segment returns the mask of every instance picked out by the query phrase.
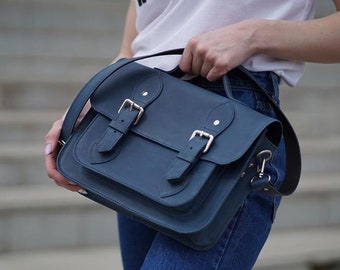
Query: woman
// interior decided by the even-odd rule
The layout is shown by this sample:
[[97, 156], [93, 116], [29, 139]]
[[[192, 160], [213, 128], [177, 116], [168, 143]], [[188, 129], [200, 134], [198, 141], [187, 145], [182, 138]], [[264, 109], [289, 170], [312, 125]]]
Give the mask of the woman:
[[[278, 87], [280, 79], [293, 87], [302, 75], [303, 62], [312, 62], [329, 63], [340, 62], [340, 12], [320, 19], [313, 19], [315, 0], [243, 0], [217, 0], [201, 1], [179, 0], [131, 0], [127, 15], [121, 50], [116, 59], [138, 55], [143, 55], [175, 48], [184, 47], [184, 54], [179, 58], [174, 56], [144, 61], [143, 64], [169, 70], [179, 64], [180, 68], [190, 76], [191, 82], [223, 95], [223, 87], [219, 78], [227, 73], [229, 77], [234, 96], [251, 107], [263, 113], [275, 117], [269, 105], [263, 101], [262, 95], [255, 91], [256, 86], [242, 77], [234, 68], [241, 65], [250, 70], [264, 88], [278, 103]], [[216, 246], [207, 251], [195, 251], [175, 241], [121, 215], [118, 216], [120, 239], [124, 269], [155, 269], [159, 270], [186, 269], [251, 269], [269, 233], [280, 199], [255, 193], [249, 196], [234, 217]], [[56, 169], [55, 160], [57, 153], [57, 143], [63, 119], [56, 121], [46, 137], [45, 157], [47, 173], [59, 186], [81, 193], [86, 191], [61, 176]], [[282, 145], [272, 162], [270, 175], [277, 186], [281, 184], [284, 167], [284, 153]], [[333, 0], [336, 9], [340, 11], [340, 0]]]

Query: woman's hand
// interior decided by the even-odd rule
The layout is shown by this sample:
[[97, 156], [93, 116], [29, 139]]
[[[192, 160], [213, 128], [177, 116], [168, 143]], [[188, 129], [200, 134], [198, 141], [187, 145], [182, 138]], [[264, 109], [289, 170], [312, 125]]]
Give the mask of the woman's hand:
[[262, 54], [270, 57], [292, 61], [324, 63], [340, 63], [340, 53], [339, 49], [340, 39], [340, 0], [333, 0], [336, 6], [337, 12], [324, 17], [311, 20], [302, 21], [270, 20], [252, 19], [218, 29], [193, 37], [187, 44], [180, 62], [180, 67], [184, 72], [202, 76], [212, 81], [217, 79], [244, 62], [248, 59], [256, 54]]
[[58, 171], [56, 167], [56, 159], [59, 149], [59, 144], [58, 142], [61, 130], [63, 119], [61, 119], [54, 122], [52, 127], [46, 135], [45, 140], [45, 165], [48, 176], [55, 181], [58, 186], [65, 188], [71, 191], [78, 192], [86, 195], [86, 191], [82, 188], [74, 183], [73, 183], [61, 175]]
[[212, 31], [193, 37], [187, 44], [180, 62], [180, 68], [187, 73], [196, 75], [200, 75], [211, 81], [214, 81], [242, 63], [257, 52], [253, 40], [254, 34], [257, 28], [257, 21], [251, 21], [249, 20]]

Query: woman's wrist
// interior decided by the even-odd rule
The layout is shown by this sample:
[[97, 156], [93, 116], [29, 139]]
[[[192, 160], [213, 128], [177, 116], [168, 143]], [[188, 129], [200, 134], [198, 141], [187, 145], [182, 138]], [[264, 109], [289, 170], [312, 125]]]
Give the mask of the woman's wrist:
[[277, 21], [266, 20], [258, 19], [254, 20], [248, 20], [249, 27], [251, 27], [253, 32], [251, 36], [250, 45], [254, 54], [260, 54], [271, 55], [275, 54], [277, 47], [277, 41], [276, 37], [278, 29], [277, 28]]
[[338, 29], [340, 21], [340, 12], [323, 18], [306, 21], [266, 20], [252, 20], [248, 22], [253, 31], [252, 39], [251, 43], [255, 54], [264, 54], [272, 57], [294, 61], [314, 62], [323, 63], [335, 63], [339, 61], [340, 57], [339, 51], [340, 35]]

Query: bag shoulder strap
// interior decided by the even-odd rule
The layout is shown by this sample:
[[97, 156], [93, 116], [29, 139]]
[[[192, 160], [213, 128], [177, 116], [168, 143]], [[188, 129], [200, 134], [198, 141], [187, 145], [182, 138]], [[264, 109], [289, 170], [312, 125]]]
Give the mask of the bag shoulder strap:
[[252, 80], [264, 95], [267, 100], [271, 105], [279, 121], [281, 122], [283, 130], [283, 140], [284, 138], [286, 156], [285, 163], [286, 168], [285, 173], [285, 177], [283, 183], [278, 191], [269, 181], [267, 188], [265, 192], [274, 195], [289, 195], [294, 192], [298, 185], [301, 173], [301, 154], [298, 139], [292, 126], [287, 118], [283, 112], [274, 100], [270, 97], [266, 91], [258, 82], [254, 77], [248, 70], [241, 66], [237, 67], [250, 79]]
[[72, 133], [75, 126], [77, 120], [84, 107], [87, 102], [103, 81], [113, 73], [117, 71], [123, 67], [133, 62], [148, 58], [166, 55], [174, 55], [183, 53], [183, 49], [176, 49], [149, 55], [137, 57], [127, 59], [125, 58], [118, 60], [117, 62], [106, 67], [99, 72], [93, 77], [89, 80], [77, 95], [73, 101], [66, 114], [62, 128], [61, 132], [60, 141], [66, 142], [66, 141]]
[[[277, 190], [269, 181], [266, 187], [266, 193], [272, 195], [289, 195], [294, 192], [299, 182], [301, 171], [301, 157], [299, 143], [293, 128], [284, 114], [277, 104], [271, 98], [248, 70], [240, 66], [239, 69], [250, 79], [255, 83], [271, 105], [278, 119], [281, 123], [283, 127], [283, 136], [285, 144], [286, 156], [286, 171], [284, 180], [279, 190]], [[72, 134], [77, 120], [82, 110], [87, 102], [103, 81], [113, 73], [125, 66], [133, 62], [152, 57], [168, 55], [181, 55], [185, 49], [174, 49], [150, 55], [143, 56], [126, 59], [122, 59], [113, 64], [108, 66], [102, 70], [87, 83], [78, 94], [67, 111], [61, 131], [60, 140], [64, 144]]]

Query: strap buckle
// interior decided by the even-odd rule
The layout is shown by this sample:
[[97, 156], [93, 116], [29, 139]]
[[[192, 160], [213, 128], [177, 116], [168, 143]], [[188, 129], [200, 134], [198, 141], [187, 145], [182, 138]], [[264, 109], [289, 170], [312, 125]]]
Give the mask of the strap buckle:
[[133, 125], [136, 125], [139, 121], [144, 111], [143, 107], [140, 106], [136, 103], [129, 99], [125, 99], [118, 111], [118, 113], [120, 113], [122, 109], [128, 105], [130, 105], [130, 111], [132, 111], [134, 109], [139, 110], [139, 112], [134, 122], [133, 121]]
[[203, 153], [206, 153], [209, 149], [214, 139], [214, 136], [208, 133], [201, 130], [195, 130], [192, 134], [189, 140], [192, 140], [195, 136], [199, 136], [199, 137], [208, 139], [208, 141], [203, 151]]

